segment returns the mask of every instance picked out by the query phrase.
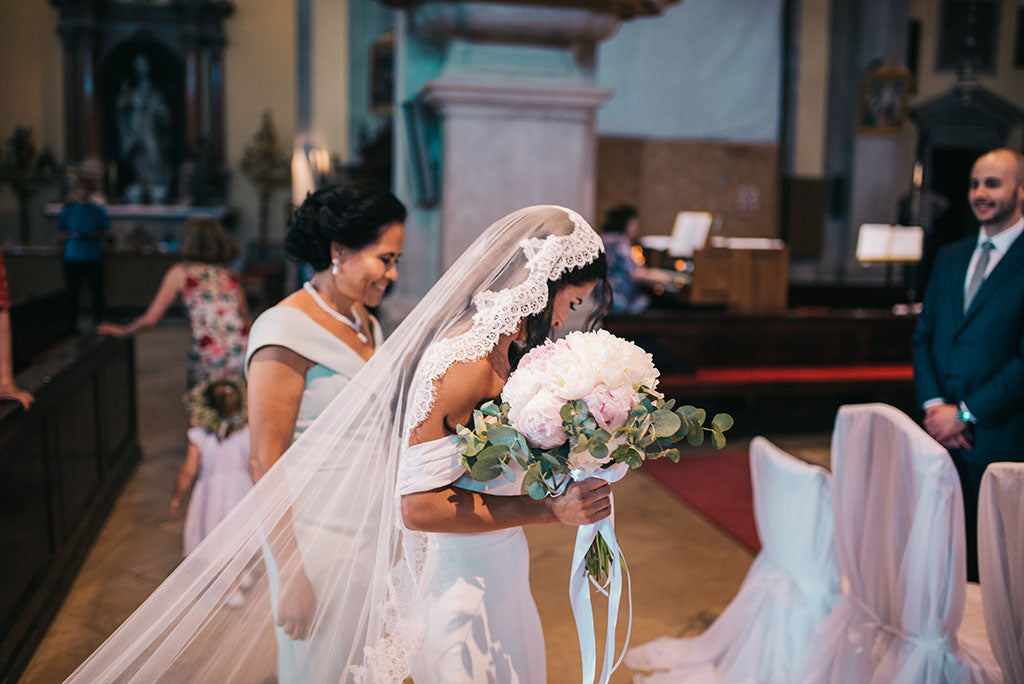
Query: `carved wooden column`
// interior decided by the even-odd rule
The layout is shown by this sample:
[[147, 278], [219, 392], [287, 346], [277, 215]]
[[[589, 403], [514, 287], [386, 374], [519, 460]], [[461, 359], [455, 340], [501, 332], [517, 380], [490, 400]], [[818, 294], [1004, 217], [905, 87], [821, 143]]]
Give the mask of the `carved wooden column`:
[[64, 44], [65, 86], [65, 121], [66, 129], [65, 156], [68, 161], [75, 163], [91, 160], [98, 162], [102, 154], [102, 145], [98, 93], [97, 50], [99, 39], [99, 30], [92, 3], [67, 3], [58, 26], [58, 32]]

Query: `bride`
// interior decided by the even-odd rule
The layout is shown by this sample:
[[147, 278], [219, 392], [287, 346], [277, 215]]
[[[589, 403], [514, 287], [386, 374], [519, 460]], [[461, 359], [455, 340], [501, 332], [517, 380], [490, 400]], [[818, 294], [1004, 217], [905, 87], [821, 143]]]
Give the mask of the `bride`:
[[[602, 282], [606, 268], [601, 239], [576, 212], [549, 205], [516, 211], [488, 228], [467, 250], [350, 383], [233, 511], [126, 622], [70, 677], [71, 682], [258, 681], [265, 675], [273, 637], [269, 630], [270, 598], [265, 576], [251, 591], [243, 609], [230, 609], [225, 602], [249, 564], [283, 535], [295, 535], [302, 565], [311, 569], [317, 607], [298, 649], [299, 668], [291, 682], [401, 682], [411, 674], [417, 682], [544, 682], [543, 636], [528, 584], [528, 554], [521, 525], [542, 523], [583, 524], [603, 519], [610, 512], [609, 485], [591, 480], [571, 485], [563, 496], [538, 502], [520, 494], [520, 482], [475, 482], [467, 476], [450, 436], [480, 402], [496, 397], [521, 356], [541, 342]], [[289, 520], [307, 521], [293, 530]]]

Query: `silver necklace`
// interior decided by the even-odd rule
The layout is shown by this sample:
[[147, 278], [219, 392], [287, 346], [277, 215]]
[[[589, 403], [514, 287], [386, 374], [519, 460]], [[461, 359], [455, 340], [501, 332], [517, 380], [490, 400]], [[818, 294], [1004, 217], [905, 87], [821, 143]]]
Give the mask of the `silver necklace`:
[[360, 329], [361, 321], [354, 310], [351, 311], [352, 319], [330, 307], [321, 297], [309, 281], [305, 281], [303, 287], [310, 295], [319, 308], [333, 318], [349, 326], [356, 334], [361, 341], [365, 344], [369, 343], [367, 336]]

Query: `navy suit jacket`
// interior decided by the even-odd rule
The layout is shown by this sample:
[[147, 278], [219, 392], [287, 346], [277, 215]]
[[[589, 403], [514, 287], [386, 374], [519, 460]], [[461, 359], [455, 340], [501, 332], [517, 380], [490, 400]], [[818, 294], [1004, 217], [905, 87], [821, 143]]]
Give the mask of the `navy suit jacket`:
[[963, 311], [965, 277], [978, 238], [974, 235], [947, 246], [937, 256], [913, 339], [914, 375], [919, 403], [940, 396], [953, 405], [964, 402], [977, 419], [973, 450], [961, 454], [969, 461], [988, 463], [1003, 460], [1024, 460], [1024, 235], [1018, 237], [986, 278], [967, 311]]

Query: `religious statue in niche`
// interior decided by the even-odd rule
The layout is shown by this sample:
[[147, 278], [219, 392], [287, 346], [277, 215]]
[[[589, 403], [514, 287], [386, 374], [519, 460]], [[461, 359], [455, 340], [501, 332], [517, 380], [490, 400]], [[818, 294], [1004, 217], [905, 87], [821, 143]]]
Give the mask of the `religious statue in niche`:
[[119, 147], [119, 159], [122, 171], [128, 173], [123, 194], [124, 200], [130, 203], [163, 203], [168, 199], [169, 185], [165, 150], [167, 146], [168, 130], [171, 124], [171, 114], [166, 101], [151, 80], [149, 60], [139, 52], [133, 59], [133, 76], [122, 80], [116, 104]]

